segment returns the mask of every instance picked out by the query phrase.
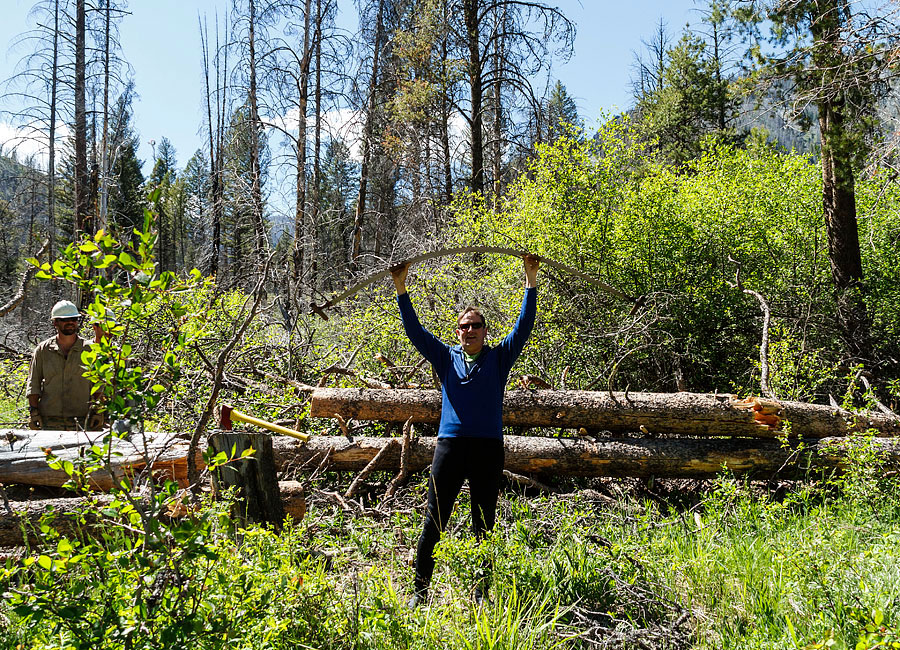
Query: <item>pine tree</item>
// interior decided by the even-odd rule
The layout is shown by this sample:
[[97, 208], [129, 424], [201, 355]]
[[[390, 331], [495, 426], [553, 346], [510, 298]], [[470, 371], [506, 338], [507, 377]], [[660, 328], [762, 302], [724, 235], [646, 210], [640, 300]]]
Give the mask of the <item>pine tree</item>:
[[[717, 61], [708, 55], [706, 44], [699, 37], [686, 33], [676, 46], [668, 50], [660, 84], [657, 89], [643, 97], [638, 106], [642, 129], [648, 139], [657, 140], [661, 157], [669, 163], [680, 164], [699, 155], [703, 136], [716, 133], [723, 137], [727, 135], [727, 130], [720, 129], [720, 125], [729, 123], [734, 113], [734, 101], [730, 98], [728, 84], [720, 75]], [[725, 116], [721, 113], [724, 105], [727, 109]]]
[[[873, 363], [871, 324], [864, 298], [865, 288], [857, 218], [856, 173], [874, 138], [876, 102], [890, 93], [897, 74], [894, 62], [900, 43], [900, 25], [895, 11], [885, 7], [855, 11], [856, 5], [849, 0], [796, 0], [789, 3], [756, 1], [742, 4], [739, 15], [752, 43], [749, 54], [757, 64], [759, 78], [770, 86], [780, 83], [792, 89], [791, 105], [802, 108], [811, 103], [817, 108], [821, 145], [821, 160], [823, 183], [823, 210], [832, 275], [837, 301], [837, 318], [849, 356], [855, 361]], [[767, 41], [772, 51], [762, 50]]]
[[203, 151], [197, 150], [187, 163], [180, 177], [184, 185], [185, 203], [185, 232], [184, 237], [185, 255], [184, 264], [185, 268], [204, 267], [211, 252], [209, 248], [211, 244], [211, 179], [208, 158]]
[[140, 228], [143, 223], [143, 210], [145, 205], [144, 180], [141, 161], [137, 157], [137, 137], [133, 136], [125, 141], [111, 170], [114, 181], [111, 185], [109, 207], [109, 226], [120, 238], [129, 239], [134, 228]]
[[329, 290], [339, 285], [350, 264], [350, 241], [353, 229], [353, 217], [352, 202], [356, 195], [359, 178], [358, 165], [352, 161], [349, 148], [341, 139], [332, 139], [327, 142], [322, 162], [322, 170], [320, 190], [320, 216], [316, 249], [319, 259], [319, 268], [329, 271], [327, 275], [323, 272], [321, 280]]
[[155, 208], [159, 237], [158, 260], [162, 270], [172, 270], [176, 269], [177, 248], [179, 243], [177, 238], [178, 224], [180, 216], [178, 212], [180, 202], [176, 195], [175, 186], [177, 179], [177, 162], [175, 149], [166, 137], [162, 137], [159, 143], [155, 148], [156, 157], [152, 171], [147, 181], [148, 189], [159, 189], [160, 193]]
[[548, 142], [553, 142], [568, 131], [568, 127], [574, 127], [579, 128], [581, 125], [574, 99], [569, 95], [565, 86], [558, 79], [546, 103], [545, 111], [548, 131]]
[[108, 227], [119, 237], [125, 239], [132, 237], [132, 230], [136, 227], [141, 227], [143, 223], [143, 211], [145, 204], [144, 176], [142, 170], [142, 162], [137, 157], [139, 139], [133, 128], [131, 106], [133, 91], [130, 83], [117, 100], [111, 116], [111, 136], [110, 140], [111, 156]]
[[[256, 267], [257, 254], [255, 221], [258, 207], [252, 193], [253, 183], [258, 183], [262, 191], [265, 187], [266, 173], [268, 166], [268, 150], [265, 134], [250, 118], [250, 107], [245, 104], [234, 110], [225, 137], [226, 144], [223, 163], [224, 203], [224, 222], [222, 226], [222, 242], [227, 272], [231, 283], [240, 286], [248, 284]], [[255, 155], [250, 152], [254, 142], [259, 142], [259, 150]], [[255, 128], [260, 131], [254, 138], [250, 131]], [[268, 233], [268, 225], [263, 215], [265, 228]], [[260, 161], [258, 168], [254, 158]], [[266, 203], [263, 197], [263, 211]], [[262, 176], [255, 180], [257, 173]]]

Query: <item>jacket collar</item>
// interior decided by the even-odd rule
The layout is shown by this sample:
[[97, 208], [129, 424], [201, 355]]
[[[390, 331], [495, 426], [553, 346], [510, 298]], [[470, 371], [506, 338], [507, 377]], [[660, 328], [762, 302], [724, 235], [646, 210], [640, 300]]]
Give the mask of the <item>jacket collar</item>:
[[[53, 336], [50, 341], [48, 348], [62, 355], [62, 351], [59, 345], [58, 336]], [[70, 352], [80, 350], [83, 346], [86, 341], [83, 337], [77, 336], [75, 341], [69, 351]]]

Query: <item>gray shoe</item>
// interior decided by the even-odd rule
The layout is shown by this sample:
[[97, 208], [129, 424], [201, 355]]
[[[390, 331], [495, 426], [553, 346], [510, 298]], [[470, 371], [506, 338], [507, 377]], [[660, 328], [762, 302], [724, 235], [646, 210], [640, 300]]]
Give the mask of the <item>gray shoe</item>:
[[407, 609], [415, 609], [425, 604], [427, 600], [427, 590], [415, 590], [407, 603]]

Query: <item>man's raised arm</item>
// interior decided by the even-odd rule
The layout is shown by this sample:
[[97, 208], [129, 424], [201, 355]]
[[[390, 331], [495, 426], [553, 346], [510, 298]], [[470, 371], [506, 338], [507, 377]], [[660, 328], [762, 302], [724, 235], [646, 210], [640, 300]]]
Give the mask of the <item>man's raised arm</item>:
[[449, 361], [448, 352], [449, 348], [441, 342], [430, 332], [422, 326], [413, 307], [405, 286], [409, 263], [403, 263], [391, 268], [391, 274], [397, 293], [397, 299], [404, 330], [416, 349], [441, 373]]

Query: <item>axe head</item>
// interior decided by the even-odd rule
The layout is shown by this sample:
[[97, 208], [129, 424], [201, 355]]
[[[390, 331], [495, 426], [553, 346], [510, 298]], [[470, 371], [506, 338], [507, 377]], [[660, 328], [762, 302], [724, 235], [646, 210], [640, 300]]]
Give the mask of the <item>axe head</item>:
[[232, 431], [232, 425], [231, 414], [233, 409], [232, 405], [224, 404], [220, 408], [220, 429], [226, 431]]

